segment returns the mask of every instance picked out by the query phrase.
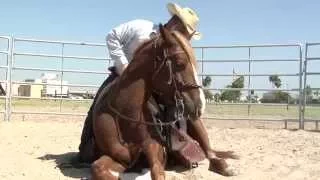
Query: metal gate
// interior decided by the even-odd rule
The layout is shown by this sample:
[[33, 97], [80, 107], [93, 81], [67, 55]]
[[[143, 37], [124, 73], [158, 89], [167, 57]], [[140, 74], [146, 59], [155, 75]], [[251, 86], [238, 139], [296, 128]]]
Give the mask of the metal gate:
[[[54, 86], [59, 88], [55, 90], [60, 90], [61, 93], [57, 93], [54, 97], [44, 97], [38, 98], [22, 96], [21, 94], [15, 95], [11, 92], [9, 92], [9, 105], [7, 109], [8, 115], [8, 119], [10, 119], [10, 115], [15, 114], [38, 114], [61, 115], [71, 115], [82, 116], [86, 115], [86, 112], [63, 112], [62, 104], [63, 100], [72, 101], [91, 101], [91, 99], [82, 99], [76, 100], [65, 98], [62, 92], [64, 87], [80, 87], [84, 88], [87, 87], [94, 88], [98, 88], [100, 84], [77, 84], [73, 83], [69, 84], [64, 84], [65, 74], [67, 73], [95, 75], [102, 75], [106, 76], [108, 73], [105, 71], [101, 71], [72, 68], [66, 68], [65, 65], [70, 59], [84, 61], [84, 60], [91, 61], [100, 61], [110, 65], [110, 59], [105, 56], [100, 57], [92, 56], [88, 56], [66, 55], [66, 48], [75, 46], [88, 49], [92, 49], [96, 47], [101, 47], [105, 48], [106, 44], [92, 43], [78, 42], [62, 41], [42, 40], [34, 39], [16, 38], [12, 38], [12, 55], [10, 60], [11, 64], [10, 68], [11, 70], [9, 74], [11, 75], [15, 75], [15, 71], [34, 72], [49, 72], [56, 73], [60, 75], [60, 79], [58, 83], [42, 82], [29, 82], [18, 80], [9, 79], [9, 83], [11, 87], [18, 85], [18, 86], [25, 85], [30, 86], [35, 85], [51, 87]], [[28, 99], [40, 99], [48, 102], [51, 100], [57, 102], [59, 108], [54, 111], [48, 110], [36, 109], [32, 111], [28, 110], [13, 108], [13, 100], [26, 100]], [[59, 61], [59, 66], [55, 68], [44, 66], [40, 67], [30, 66], [26, 66], [17, 64], [17, 57], [21, 57], [25, 57], [36, 58], [45, 58], [54, 59]], [[20, 43], [26, 43], [30, 46], [40, 45], [41, 46], [55, 46], [59, 53], [43, 53], [39, 49], [34, 52], [25, 51], [24, 48], [17, 49]], [[45, 59], [42, 63], [46, 63]]]
[[[237, 105], [242, 106], [246, 106], [248, 115], [243, 118], [240, 118], [235, 115], [234, 117], [228, 117], [225, 119], [232, 120], [257, 120], [256, 118], [249, 115], [253, 106], [271, 106], [280, 107], [282, 104], [259, 104], [251, 102], [251, 91], [277, 91], [294, 92], [298, 93], [299, 98], [299, 102], [297, 105], [298, 116], [292, 119], [285, 118], [276, 120], [274, 121], [299, 121], [299, 128], [303, 128], [302, 107], [302, 92], [303, 94], [302, 86], [303, 76], [302, 69], [302, 46], [299, 44], [266, 44], [264, 45], [246, 45], [224, 46], [195, 47], [196, 51], [198, 50], [200, 53], [199, 62], [201, 65], [201, 77], [207, 76], [214, 77], [231, 77], [235, 75], [231, 73], [215, 74], [209, 72], [205, 72], [204, 67], [210, 64], [237, 63], [246, 63], [248, 68], [246, 72], [241, 73], [236, 75], [246, 77], [247, 81], [246, 84], [246, 88], [237, 89], [235, 88], [209, 88], [210, 90], [215, 91], [221, 91], [228, 90], [235, 91], [237, 90], [246, 91], [250, 101], [243, 103], [219, 103], [219, 106], [232, 106]], [[259, 88], [252, 87], [252, 78], [257, 77], [267, 77], [275, 74], [265, 73], [256, 73], [252, 72], [252, 66], [255, 64], [263, 63], [266, 62], [291, 62], [295, 64], [295, 70], [290, 73], [285, 73], [281, 72], [276, 74], [277, 76], [284, 77], [298, 77], [298, 86], [289, 89]], [[254, 58], [253, 52], [258, 49], [267, 49], [269, 48], [290, 48], [296, 54], [292, 57], [288, 58], [280, 58], [276, 57], [270, 58]], [[214, 50], [218, 50], [221, 49], [242, 49], [243, 53], [242, 58], [224, 59], [220, 59], [221, 57], [214, 59], [206, 58], [206, 54], [205, 51]], [[210, 119], [217, 119], [222, 120], [225, 118], [217, 117], [207, 117]], [[262, 118], [258, 118], [260, 120], [264, 120], [273, 121], [273, 119], [268, 118], [266, 119]], [[287, 106], [284, 103], [283, 106]]]
[[[306, 43], [305, 48], [305, 52], [304, 67], [303, 72], [304, 70], [303, 101], [303, 115], [302, 117], [304, 122], [308, 122], [313, 121], [315, 122], [316, 129], [319, 129], [320, 116], [312, 116], [310, 112], [312, 109], [320, 107], [320, 94], [319, 96], [320, 89], [320, 85], [316, 83], [316, 87], [312, 86], [309, 85], [311, 84], [315, 84], [315, 82], [319, 82], [319, 77], [320, 73], [319, 68], [314, 68], [311, 63], [319, 63], [315, 65], [319, 65], [320, 59], [320, 43]], [[312, 83], [310, 82], [315, 81]]]
[[[0, 112], [4, 114], [4, 119], [8, 121], [13, 114], [40, 114], [63, 115], [75, 115], [86, 116], [86, 110], [82, 111], [75, 111], [65, 112], [63, 109], [63, 102], [67, 101], [88, 102], [92, 99], [72, 99], [63, 97], [63, 90], [64, 86], [73, 87], [99, 88], [100, 83], [76, 83], [64, 84], [64, 80], [67, 73], [85, 74], [85, 77], [95, 75], [100, 75], [104, 77], [108, 74], [106, 70], [111, 64], [111, 59], [107, 57], [106, 51], [99, 56], [92, 55], [76, 55], [66, 53], [68, 47], [75, 46], [83, 49], [79, 50], [73, 52], [80, 52], [84, 49], [94, 52], [96, 47], [106, 50], [106, 45], [102, 43], [91, 43], [45, 40], [5, 37], [1, 36], [0, 39], [5, 41], [6, 45], [4, 49], [0, 49], [0, 54], [5, 54], [4, 63], [0, 63], [0, 69], [5, 71], [5, 77], [0, 79], [1, 83], [5, 86], [6, 96], [1, 96], [1, 99], [5, 99], [4, 108]], [[212, 73], [213, 71], [207, 68], [212, 64], [243, 63], [247, 65], [247, 71], [236, 74], [246, 78], [246, 87], [239, 89], [247, 94], [249, 101], [244, 103], [220, 103], [219, 106], [240, 107], [246, 107], [247, 116], [244, 118], [230, 118], [235, 120], [248, 119], [255, 119], [251, 116], [255, 108], [259, 106], [263, 108], [270, 106], [277, 107], [284, 106], [288, 107], [293, 106], [296, 116], [292, 119], [282, 118], [276, 120], [286, 121], [291, 120], [299, 122], [299, 128], [304, 129], [304, 119], [309, 121], [314, 119], [304, 118], [307, 104], [306, 101], [306, 83], [310, 75], [319, 75], [319, 72], [311, 72], [307, 71], [307, 66], [310, 61], [320, 60], [320, 56], [314, 58], [308, 54], [311, 46], [319, 46], [320, 43], [307, 43], [305, 46], [305, 58], [302, 57], [302, 50], [303, 46], [299, 44], [277, 44], [255, 45], [217, 46], [194, 47], [200, 67], [200, 76], [203, 80], [205, 76], [216, 77], [224, 77], [229, 78], [235, 75], [232, 73]], [[254, 68], [255, 64], [268, 63], [277, 63], [279, 62], [293, 63], [293, 72], [290, 73], [280, 72], [275, 75], [282, 77], [290, 77], [297, 78], [296, 82], [297, 86], [289, 88], [263, 88], [253, 87], [252, 82], [255, 77], [267, 77], [275, 74], [267, 73], [254, 72]], [[298, 103], [293, 105], [284, 104], [259, 104], [251, 102], [252, 90], [256, 92], [273, 91], [278, 91], [293, 92], [297, 94]], [[43, 97], [37, 98], [25, 96], [14, 93], [18, 85], [58, 86], [60, 89], [55, 97]], [[27, 74], [34, 72], [53, 72], [60, 74], [60, 83], [22, 81], [14, 79], [18, 71], [23, 71]], [[51, 100], [60, 107], [56, 109], [43, 110], [35, 108], [32, 112], [29, 108], [23, 109], [15, 108], [14, 105], [17, 100], [26, 100], [29, 99], [42, 99], [45, 106]], [[267, 49], [270, 48], [290, 48], [294, 52], [294, 56], [287, 58], [257, 58], [255, 53], [261, 49]], [[16, 62], [21, 56], [31, 58], [55, 58], [60, 64], [54, 68], [45, 65], [49, 61], [40, 61], [44, 64], [40, 67], [20, 65]], [[78, 69], [71, 65], [66, 66], [71, 59], [80, 61], [103, 62], [105, 69], [99, 71], [96, 69], [88, 70], [89, 68]], [[223, 50], [231, 51], [235, 49], [240, 49], [244, 52], [241, 58], [234, 58], [228, 59], [219, 57], [215, 58], [210, 57], [210, 51], [215, 50]], [[239, 90], [235, 88], [217, 87], [208, 87], [210, 91]], [[48, 45], [56, 47], [57, 53], [47, 53], [42, 51], [46, 49]], [[28, 47], [39, 46], [40, 50], [39, 49], [33, 52]], [[224, 117], [207, 117], [214, 119], [224, 119]], [[21, 43], [30, 43], [26, 46], [20, 46]], [[312, 90], [319, 90], [320, 88], [312, 87]], [[264, 119], [272, 121], [272, 117]], [[286, 52], [282, 51], [280, 54]], [[29, 102], [22, 102], [27, 104]]]
[[[4, 104], [4, 108], [2, 109], [0, 109], [0, 113], [3, 114], [4, 114], [4, 118], [5, 120], [9, 120], [10, 118], [10, 112], [8, 111], [10, 108], [10, 98], [11, 98], [10, 94], [11, 86], [10, 81], [11, 67], [10, 65], [12, 52], [11, 49], [11, 45], [12, 41], [10, 37], [2, 36], [0, 36], [0, 41], [2, 45], [2, 48], [0, 48], [0, 56], [1, 54], [0, 61], [0, 70], [3, 72], [0, 72], [2, 77], [0, 79], [0, 83], [2, 84], [6, 94], [5, 95], [3, 94], [0, 95], [0, 99], [2, 102], [4, 98], [5, 99]], [[4, 73], [4, 77], [3, 75]]]

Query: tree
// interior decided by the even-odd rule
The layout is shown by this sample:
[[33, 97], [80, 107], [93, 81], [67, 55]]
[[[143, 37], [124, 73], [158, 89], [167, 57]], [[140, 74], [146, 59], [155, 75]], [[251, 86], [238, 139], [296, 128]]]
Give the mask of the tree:
[[215, 102], [219, 102], [221, 98], [221, 95], [219, 93], [215, 93], [214, 96], [214, 100]]
[[269, 78], [269, 83], [270, 81], [273, 85], [273, 87], [280, 88], [282, 84], [281, 85], [281, 80], [278, 75], [270, 75]]
[[305, 89], [306, 93], [306, 99], [307, 103], [311, 103], [313, 98], [312, 94], [312, 90], [310, 85], [307, 85]]
[[234, 80], [231, 86], [233, 88], [243, 88], [244, 86], [244, 76], [240, 76], [240, 77]]
[[273, 91], [266, 93], [263, 94], [263, 98], [260, 101], [263, 103], [292, 103], [293, 99], [290, 95], [289, 93], [277, 90], [278, 91]]
[[[214, 98], [213, 99], [213, 95], [211, 91], [207, 89], [205, 89], [203, 90], [205, 97], [205, 98], [207, 102], [211, 102]], [[206, 76], [202, 83], [205, 88], [209, 88], [211, 84], [212, 80], [210, 76]]]
[[205, 97], [206, 101], [209, 102], [213, 101], [214, 99], [213, 95], [211, 91], [207, 89], [205, 89], [203, 90]]
[[[225, 100], [230, 101], [238, 101], [240, 100], [241, 92], [240, 90], [224, 90], [223, 92], [222, 90], [221, 96], [222, 97], [220, 97], [223, 102]], [[227, 88], [243, 88], [244, 86], [244, 76], [241, 76], [239, 77], [232, 82], [232, 84], [227, 86]]]
[[204, 78], [202, 85], [203, 83], [203, 86], [207, 88], [210, 87], [212, 80], [210, 76], [206, 76], [205, 79]]
[[306, 88], [306, 95], [308, 96], [312, 96], [312, 90], [310, 85], [307, 85]]

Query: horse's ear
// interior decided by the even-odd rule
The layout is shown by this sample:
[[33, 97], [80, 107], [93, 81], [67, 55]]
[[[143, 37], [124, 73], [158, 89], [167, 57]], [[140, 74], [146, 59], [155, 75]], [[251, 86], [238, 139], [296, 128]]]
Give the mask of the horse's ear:
[[174, 37], [173, 37], [168, 29], [160, 23], [159, 26], [161, 36], [164, 40], [166, 43], [170, 43], [174, 41]]

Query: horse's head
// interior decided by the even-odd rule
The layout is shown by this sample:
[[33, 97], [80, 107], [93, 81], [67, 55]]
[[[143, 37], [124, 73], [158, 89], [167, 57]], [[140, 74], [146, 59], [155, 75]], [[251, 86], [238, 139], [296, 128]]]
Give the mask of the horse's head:
[[188, 114], [196, 118], [200, 116], [203, 112], [205, 107], [205, 101], [204, 94], [199, 82], [197, 73], [196, 68], [196, 59], [192, 48], [190, 43], [183, 35], [176, 31], [170, 31], [164, 27], [160, 24], [161, 43], [154, 43], [157, 53], [157, 57], [155, 62], [156, 72], [154, 72], [153, 81], [153, 87], [155, 91], [160, 93], [162, 98], [167, 103], [179, 103], [179, 100], [183, 99], [186, 110]]

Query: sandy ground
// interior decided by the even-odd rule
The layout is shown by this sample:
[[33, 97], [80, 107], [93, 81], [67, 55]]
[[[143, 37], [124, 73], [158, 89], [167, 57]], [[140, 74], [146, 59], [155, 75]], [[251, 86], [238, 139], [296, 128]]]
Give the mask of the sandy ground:
[[[320, 135], [318, 132], [302, 131], [293, 131], [281, 129], [228, 128], [216, 126], [214, 123], [207, 124], [212, 145], [219, 150], [233, 150], [240, 156], [240, 160], [228, 160], [228, 162], [238, 175], [232, 177], [226, 178], [208, 171], [208, 163], [206, 160], [201, 163], [199, 167], [191, 171], [177, 172], [175, 170], [167, 172], [167, 179], [171, 180], [216, 179], [243, 179], [247, 180], [268, 179], [320, 179]], [[30, 120], [22, 121], [17, 120], [9, 122], [0, 122], [0, 179], [16, 180], [29, 179], [60, 180], [69, 179], [79, 179], [90, 176], [89, 169], [60, 169], [56, 166], [67, 161], [75, 155], [79, 142], [83, 121], [77, 120], [67, 120], [53, 121], [49, 120], [35, 121]]]

